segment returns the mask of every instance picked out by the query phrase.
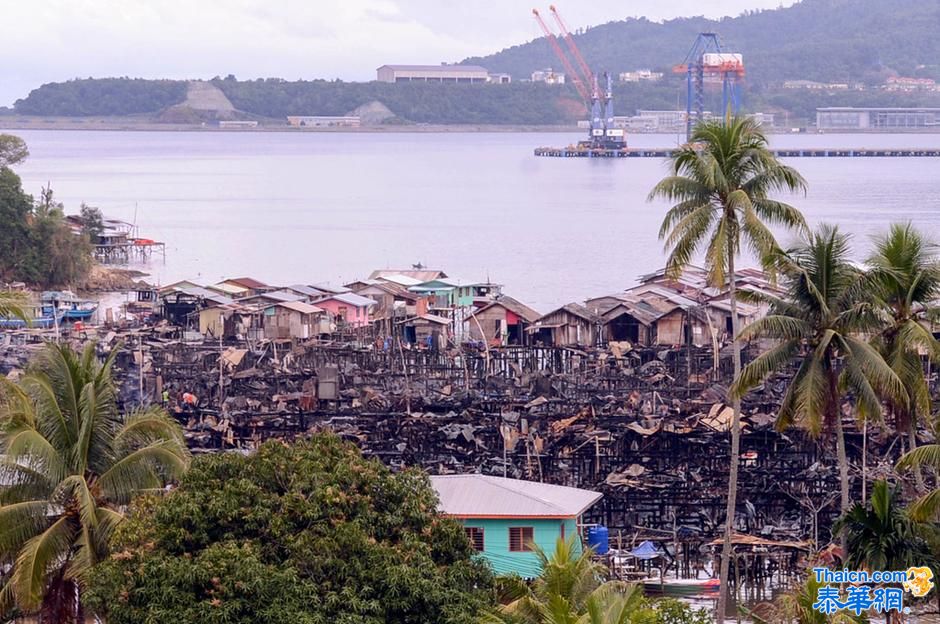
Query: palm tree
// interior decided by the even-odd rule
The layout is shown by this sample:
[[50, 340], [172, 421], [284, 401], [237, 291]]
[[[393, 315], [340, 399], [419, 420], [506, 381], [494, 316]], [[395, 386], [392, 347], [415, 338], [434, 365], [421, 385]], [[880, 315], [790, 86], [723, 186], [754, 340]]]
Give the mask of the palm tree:
[[29, 319], [25, 312], [24, 307], [27, 302], [24, 295], [16, 291], [0, 291], [0, 319], [7, 318], [18, 318], [28, 323]]
[[93, 343], [77, 354], [71, 347], [48, 344], [18, 384], [4, 383], [0, 412], [0, 568], [9, 570], [0, 580], [0, 616], [14, 609], [39, 613], [40, 621], [73, 623], [83, 621], [80, 592], [83, 573], [108, 553], [109, 537], [122, 518], [120, 511], [137, 493], [160, 488], [187, 468], [189, 457], [180, 428], [164, 412], [154, 409], [141, 410], [125, 416], [119, 414], [111, 369], [117, 349], [102, 363], [97, 360]]
[[[940, 344], [927, 328], [938, 312], [931, 306], [940, 296], [940, 264], [935, 256], [936, 246], [926, 240], [911, 224], [893, 224], [887, 234], [876, 239], [874, 252], [868, 261], [870, 267], [869, 276], [884, 313], [884, 329], [874, 338], [873, 343], [901, 380], [906, 390], [906, 404], [890, 404], [898, 431], [906, 433], [912, 450], [916, 447], [916, 431], [919, 420], [929, 417], [931, 410], [931, 398], [921, 359], [921, 352], [927, 353], [933, 360], [940, 360]], [[924, 488], [920, 470], [915, 471], [919, 489]]]
[[771, 313], [746, 327], [738, 338], [743, 340], [764, 337], [776, 340], [777, 344], [747, 365], [732, 386], [732, 393], [739, 398], [771, 374], [797, 362], [799, 366], [783, 396], [776, 420], [778, 431], [797, 423], [806, 428], [814, 438], [826, 431], [834, 431], [840, 474], [842, 512], [849, 510], [850, 495], [847, 462], [841, 412], [841, 400], [844, 393], [852, 393], [860, 417], [866, 420], [880, 417], [882, 396], [903, 405], [905, 401], [903, 384], [881, 355], [860, 336], [879, 329], [879, 320], [867, 291], [863, 273], [849, 262], [849, 238], [833, 226], [823, 225], [795, 249], [778, 254], [774, 261], [787, 291], [786, 299], [763, 298], [772, 305]]
[[557, 540], [554, 552], [550, 555], [536, 545], [532, 546], [541, 566], [542, 573], [519, 597], [501, 608], [500, 612], [485, 616], [484, 621], [493, 624], [628, 624], [636, 611], [646, 605], [639, 586], [620, 582], [602, 582], [607, 568], [592, 559], [593, 552], [589, 549], [578, 549], [575, 535], [567, 540]]
[[898, 490], [883, 480], [875, 481], [869, 505], [856, 504], [834, 524], [833, 532], [845, 534], [847, 547], [846, 563], [849, 569], [880, 570], [905, 570], [912, 566], [931, 565], [933, 559], [926, 541], [921, 537], [918, 525], [898, 504]]
[[[910, 451], [901, 458], [898, 464], [898, 469], [925, 466], [931, 466], [940, 480], [940, 444], [925, 445]], [[940, 487], [936, 487], [912, 504], [910, 510], [912, 517], [916, 520], [925, 522], [931, 519], [940, 520]]]
[[[705, 262], [711, 284], [717, 287], [728, 285], [732, 320], [734, 375], [739, 375], [741, 368], [741, 353], [738, 328], [735, 260], [743, 244], [763, 260], [778, 247], [768, 224], [805, 231], [806, 225], [802, 214], [792, 206], [770, 198], [772, 193], [805, 191], [805, 181], [796, 170], [780, 163], [768, 148], [767, 139], [751, 119], [734, 118], [725, 123], [703, 122], [696, 127], [688, 144], [679, 149], [671, 158], [672, 174], [659, 182], [650, 193], [649, 199], [662, 198], [674, 203], [665, 216], [659, 234], [669, 250], [667, 271], [677, 277], [704, 247]], [[728, 576], [735, 511], [740, 449], [740, 400], [729, 396], [733, 409], [728, 495], [724, 538], [720, 569], [721, 594], [718, 603], [718, 613], [725, 613]]]

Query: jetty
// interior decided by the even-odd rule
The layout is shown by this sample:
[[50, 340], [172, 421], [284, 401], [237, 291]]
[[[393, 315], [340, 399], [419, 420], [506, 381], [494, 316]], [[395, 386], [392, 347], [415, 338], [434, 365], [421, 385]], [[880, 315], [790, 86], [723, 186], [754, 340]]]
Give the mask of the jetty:
[[[933, 158], [940, 157], [940, 148], [881, 148], [877, 149], [861, 148], [783, 148], [770, 150], [776, 157], [787, 158], [896, 158], [900, 157], [919, 158]], [[669, 158], [678, 150], [674, 148], [625, 148], [613, 149], [570, 146], [561, 148], [549, 147], [539, 147], [534, 149], [534, 155], [541, 157], [574, 158]]]

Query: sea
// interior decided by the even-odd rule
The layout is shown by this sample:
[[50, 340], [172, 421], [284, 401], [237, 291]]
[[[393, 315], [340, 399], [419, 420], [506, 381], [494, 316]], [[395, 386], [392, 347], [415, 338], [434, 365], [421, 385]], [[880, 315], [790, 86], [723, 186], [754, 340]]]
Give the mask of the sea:
[[[544, 313], [564, 303], [620, 291], [634, 284], [638, 276], [663, 266], [665, 255], [658, 231], [667, 204], [646, 199], [652, 187], [669, 172], [663, 159], [571, 159], [534, 157], [534, 147], [570, 145], [582, 138], [581, 133], [367, 132], [222, 132], [16, 130], [29, 146], [31, 157], [17, 169], [28, 192], [37, 195], [48, 184], [69, 213], [78, 212], [81, 202], [98, 207], [108, 216], [135, 223], [140, 237], [166, 242], [166, 254], [141, 267], [157, 285], [185, 279], [207, 284], [229, 277], [250, 276], [275, 285], [299, 283], [340, 285], [368, 275], [374, 269], [438, 268], [464, 282], [488, 280], [505, 285], [503, 290]], [[894, 221], [911, 221], [940, 240], [940, 158], [805, 158], [787, 160], [807, 179], [807, 194], [779, 197], [801, 209], [811, 224], [830, 221], [853, 235], [856, 259], [863, 260], [874, 236]], [[940, 135], [782, 134], [769, 137], [774, 147], [940, 147]], [[670, 147], [680, 143], [681, 136], [645, 134], [628, 137], [632, 146]], [[794, 243], [792, 234], [780, 232], [781, 243]]]

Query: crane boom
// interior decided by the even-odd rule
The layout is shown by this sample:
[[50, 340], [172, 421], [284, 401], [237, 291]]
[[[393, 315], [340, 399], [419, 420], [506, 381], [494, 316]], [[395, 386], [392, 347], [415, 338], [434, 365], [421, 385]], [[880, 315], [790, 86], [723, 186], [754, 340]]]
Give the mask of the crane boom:
[[537, 9], [533, 9], [532, 12], [543, 32], [545, 37], [551, 45], [556, 55], [562, 63], [568, 76], [570, 76], [577, 91], [587, 105], [591, 98], [590, 94], [584, 84], [571, 64], [557, 40], [557, 38], [541, 17]]
[[[550, 5], [549, 9], [552, 13], [563, 37], [572, 55], [578, 63], [583, 74], [584, 81], [589, 84], [593, 83], [594, 76], [581, 54], [569, 32], [557, 9], [554, 5]], [[598, 97], [597, 89], [595, 89], [594, 97]]]

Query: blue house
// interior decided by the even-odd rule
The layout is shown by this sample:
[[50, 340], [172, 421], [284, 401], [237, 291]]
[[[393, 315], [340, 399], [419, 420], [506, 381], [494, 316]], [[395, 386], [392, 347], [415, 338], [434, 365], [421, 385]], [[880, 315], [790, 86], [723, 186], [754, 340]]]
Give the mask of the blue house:
[[601, 493], [575, 488], [478, 474], [433, 476], [431, 480], [440, 500], [439, 508], [442, 514], [459, 520], [463, 525], [475, 549], [489, 561], [496, 574], [516, 573], [525, 578], [531, 578], [540, 574], [540, 566], [531, 544], [537, 544], [542, 550], [552, 552], [558, 538], [567, 538], [577, 533], [581, 515], [602, 497]]

